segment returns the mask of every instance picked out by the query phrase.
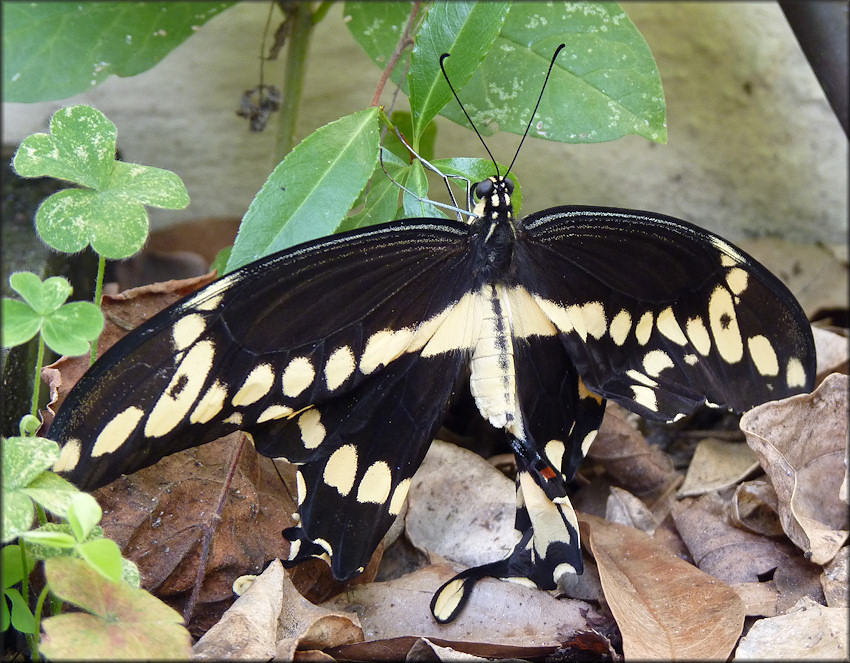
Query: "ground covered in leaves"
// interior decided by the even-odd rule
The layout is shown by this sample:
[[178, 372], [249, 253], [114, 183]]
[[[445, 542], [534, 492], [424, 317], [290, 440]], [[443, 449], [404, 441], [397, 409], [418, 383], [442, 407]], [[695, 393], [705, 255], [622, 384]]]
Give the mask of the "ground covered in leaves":
[[[346, 585], [333, 581], [324, 562], [308, 563], [286, 572], [278, 561], [289, 553], [280, 531], [294, 524], [294, 472], [256, 454], [240, 433], [174, 456], [96, 492], [104, 511], [103, 529], [141, 569], [144, 587], [183, 613], [193, 603], [189, 627], [196, 639], [194, 657], [302, 660], [456, 660], [458, 656], [544, 660], [847, 658], [848, 607], [847, 340], [840, 330], [815, 329], [819, 360], [819, 385], [813, 393], [756, 407], [740, 419], [701, 412], [671, 427], [652, 427], [613, 404], [575, 482], [574, 505], [579, 515], [586, 571], [552, 593], [491, 579], [480, 582], [460, 618], [448, 626], [435, 623], [428, 608], [434, 590], [462, 568], [501, 558], [512, 549], [515, 496], [512, 458], [489, 446], [486, 457], [462, 447], [475, 447], [475, 436], [445, 433], [449, 441], [435, 441], [409, 492], [408, 504], [363, 575]], [[154, 312], [210, 280], [203, 278], [140, 288], [107, 298], [104, 310], [108, 323], [99, 351]], [[63, 360], [44, 370], [59, 402], [88, 365], [84, 360]], [[205, 533], [214, 529], [205, 566], [200, 568]], [[229, 467], [239, 449], [238, 468], [231, 485], [225, 490]], [[241, 597], [234, 596], [233, 583], [249, 573], [260, 577], [238, 581]]]

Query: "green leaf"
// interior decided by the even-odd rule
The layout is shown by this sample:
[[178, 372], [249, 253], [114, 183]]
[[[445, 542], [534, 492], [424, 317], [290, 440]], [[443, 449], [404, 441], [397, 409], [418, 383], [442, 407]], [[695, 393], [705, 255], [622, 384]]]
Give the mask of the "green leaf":
[[89, 244], [102, 256], [112, 259], [126, 258], [138, 251], [147, 239], [148, 217], [144, 205], [176, 209], [184, 207], [189, 203], [188, 193], [175, 173], [152, 167], [115, 161], [116, 130], [114, 125], [99, 111], [88, 106], [78, 105], [61, 109], [54, 114], [50, 123], [51, 134], [34, 134], [24, 140], [15, 155], [14, 168], [23, 177], [49, 176], [74, 182], [88, 188], [62, 190], [44, 200], [36, 213], [36, 228], [43, 240], [57, 250], [70, 253], [82, 250]]
[[[28, 555], [37, 560], [45, 560], [60, 556], [76, 556], [75, 552], [78, 543], [70, 525], [66, 523], [46, 523], [33, 531], [41, 533], [34, 537], [30, 536], [31, 532], [26, 533]], [[103, 538], [103, 529], [97, 525], [90, 534], [89, 540]], [[61, 535], [54, 538], [53, 534]], [[58, 541], [59, 546], [53, 544]]]
[[510, 9], [510, 2], [439, 2], [431, 5], [417, 35], [411, 58], [409, 77], [409, 95], [414, 118], [414, 137], [418, 139], [420, 133], [434, 117], [453, 97], [439, 66], [440, 57], [444, 52], [450, 55], [445, 64], [453, 86], [459, 90], [467, 83], [486, 55], [499, 33]]
[[43, 283], [38, 276], [31, 272], [16, 272], [10, 276], [9, 281], [12, 289], [19, 293], [26, 302], [40, 315], [46, 315], [56, 310], [65, 302], [72, 292], [72, 288], [69, 282], [64, 277], [49, 277]]
[[140, 572], [137, 565], [133, 562], [127, 559], [122, 557], [122, 566], [121, 579], [132, 587], [139, 588], [141, 584]]
[[411, 165], [408, 176], [405, 182], [405, 186], [409, 191], [405, 191], [402, 196], [404, 215], [409, 218], [446, 218], [445, 214], [427, 200], [428, 190], [428, 182], [424, 168], [419, 161], [414, 161]]
[[[12, 606], [10, 618], [11, 625], [20, 633], [34, 634], [38, 632], [38, 627], [33, 614], [18, 590], [11, 588], [4, 591], [5, 596], [10, 599]], [[5, 613], [3, 619], [3, 631], [8, 630], [8, 625]], [[5, 599], [4, 601], [4, 614], [6, 610]]]
[[31, 527], [34, 516], [34, 509], [31, 498], [26, 495], [24, 490], [38, 475], [51, 466], [59, 456], [59, 446], [55, 442], [39, 437], [11, 437], [4, 440], [2, 454], [2, 539], [4, 543], [12, 540]]
[[[397, 210], [400, 190], [397, 184], [388, 177], [379, 163], [376, 167], [370, 180], [370, 187], [367, 193], [363, 208], [356, 213], [346, 218], [340, 226], [338, 231], [345, 231], [368, 226], [393, 220]], [[400, 160], [393, 154], [383, 147], [384, 161], [383, 166], [397, 182], [402, 169], [406, 169], [410, 166]]]
[[77, 546], [77, 551], [87, 564], [107, 579], [117, 582], [122, 581], [123, 565], [120, 547], [113, 540], [106, 538], [100, 538], [87, 541]]
[[90, 495], [83, 492], [79, 492], [73, 496], [68, 509], [68, 521], [78, 542], [82, 542], [86, 540], [94, 526], [99, 522], [102, 516], [102, 509], [94, 498]]
[[66, 189], [50, 196], [38, 208], [36, 216], [36, 229], [46, 243], [57, 250], [68, 253], [81, 251], [90, 243], [97, 253], [109, 259], [123, 259], [136, 253], [144, 244], [147, 238], [149, 225], [147, 213], [142, 204], [108, 192], [104, 193], [80, 189]]
[[67, 517], [69, 505], [76, 494], [80, 493], [79, 489], [68, 481], [53, 472], [43, 471], [26, 487], [21, 489], [23, 493], [47, 510], [56, 515], [63, 518]]
[[[0, 573], [2, 576], [2, 585], [4, 590], [15, 585], [23, 580], [24, 575], [20, 545], [5, 545], [2, 550]], [[27, 556], [27, 575], [31, 572], [35, 565], [35, 560]]]
[[227, 267], [230, 271], [264, 256], [314, 238], [330, 234], [338, 227], [364, 187], [376, 164], [378, 155], [378, 108], [368, 108], [345, 117], [320, 128], [301, 142], [275, 169], [253, 201], [241, 224]]
[[41, 2], [37, 3], [3, 3], [3, 79], [4, 101], [32, 102], [65, 98], [86, 90], [113, 75], [130, 76], [150, 69], [207, 21], [234, 3], [230, 2], [171, 2], [149, 3], [101, 2]]
[[11, 348], [26, 343], [37, 334], [41, 325], [42, 319], [27, 303], [3, 297], [2, 304], [2, 343], [3, 347]]
[[84, 354], [89, 351], [89, 343], [98, 338], [103, 328], [104, 322], [103, 315], [99, 308], [91, 302], [72, 302], [62, 307], [52, 315], [45, 318], [42, 331], [45, 342], [48, 346], [60, 355], [74, 356]]
[[45, 529], [44, 527], [22, 533], [21, 538], [27, 541], [27, 543], [43, 547], [63, 550], [71, 550], [76, 547], [77, 542], [74, 536], [64, 531], [58, 531], [50, 529]]
[[[495, 175], [493, 162], [487, 159], [473, 158], [450, 158], [436, 160], [432, 162], [435, 167], [447, 175], [455, 175], [464, 177], [473, 185]], [[522, 192], [520, 183], [510, 172], [509, 174], [514, 183], [514, 191], [510, 198], [517, 215], [522, 203]], [[498, 163], [499, 173], [505, 173], [508, 165]]]
[[51, 590], [63, 600], [74, 604], [94, 614], [77, 613], [61, 615], [44, 620], [42, 626], [45, 633], [39, 650], [50, 659], [79, 657], [80, 652], [85, 652], [88, 658], [114, 658], [118, 651], [123, 657], [141, 659], [164, 658], [183, 659], [189, 656], [191, 641], [188, 631], [181, 626], [182, 618], [177, 612], [143, 590], [107, 580], [81, 560], [63, 557], [47, 560], [45, 564], [46, 577]]
[[133, 201], [145, 205], [168, 209], [181, 209], [187, 206], [190, 201], [187, 190], [179, 177], [173, 172], [155, 167], [115, 161], [108, 187], [113, 194], [123, 197], [128, 201]]
[[[500, 130], [522, 135], [539, 95], [550, 59], [560, 42], [567, 45], [558, 57], [540, 107], [531, 128], [530, 135], [557, 141], [574, 143], [612, 140], [627, 134], [636, 134], [658, 142], [666, 141], [665, 108], [660, 76], [650, 51], [643, 38], [620, 7], [614, 3], [514, 2], [500, 33], [486, 57], [469, 82], [458, 93], [480, 132], [486, 136]], [[412, 6], [407, 3], [384, 3], [378, 8], [372, 3], [346, 3], [345, 14], [351, 16], [348, 26], [355, 38], [379, 67], [384, 68], [397, 43]], [[467, 124], [458, 104], [451, 102], [440, 113], [461, 124]], [[404, 66], [397, 66], [391, 76], [396, 83], [400, 81]], [[438, 59], [432, 63], [436, 70], [439, 66]]]
[[19, 272], [10, 277], [11, 286], [27, 299], [27, 303], [3, 299], [3, 342], [11, 347], [28, 341], [41, 328], [45, 343], [57, 353], [71, 356], [85, 354], [89, 349], [89, 343], [98, 337], [103, 327], [103, 316], [99, 308], [90, 302], [74, 302], [62, 305], [71, 291], [70, 285], [62, 277], [50, 277], [43, 284], [33, 273]]
[[101, 190], [107, 187], [115, 158], [117, 133], [115, 126], [101, 111], [84, 105], [66, 107], [55, 112], [50, 121], [50, 134], [37, 133], [25, 138], [15, 154], [13, 165], [17, 173], [23, 177], [37, 177], [46, 176], [73, 182], [95, 190]]

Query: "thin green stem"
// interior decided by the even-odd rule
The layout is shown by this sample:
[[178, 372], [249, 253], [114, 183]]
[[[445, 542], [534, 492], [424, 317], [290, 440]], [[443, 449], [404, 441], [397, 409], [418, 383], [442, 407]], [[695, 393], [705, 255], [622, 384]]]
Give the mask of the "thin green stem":
[[[35, 613], [35, 621], [38, 626], [38, 631], [40, 634], [40, 629], [41, 617], [45, 600], [49, 593], [49, 589], [46, 583], [40, 594], [37, 601]], [[32, 652], [34, 661], [41, 660], [36, 647], [36, 650]]]
[[[30, 605], [28, 569], [28, 559], [26, 551], [26, 544], [24, 540], [19, 540], [19, 546], [21, 561], [21, 568], [23, 569], [21, 585], [21, 591], [22, 597], [27, 606]], [[29, 649], [33, 660], [39, 660], [38, 647], [38, 638], [39, 628], [35, 634], [25, 633]], [[35, 624], [39, 625], [38, 617]]]
[[[96, 280], [96, 286], [94, 298], [94, 304], [100, 308], [102, 294], [106, 260], [104, 256], [100, 255], [98, 257], [98, 270]], [[97, 353], [98, 339], [94, 339], [91, 345], [90, 365], [94, 363], [97, 357]]]
[[306, 70], [307, 53], [313, 26], [312, 7], [310, 3], [300, 2], [291, 4], [291, 16], [287, 20], [292, 20], [292, 24], [287, 50], [278, 133], [276, 143], [276, 163], [280, 163], [294, 146], [298, 112], [302, 96], [304, 79]]
[[44, 357], [44, 350], [45, 346], [43, 337], [39, 332], [38, 339], [38, 347], [34, 378], [32, 402], [31, 407], [31, 415], [37, 417], [38, 415], [38, 410], [40, 393], [41, 373]]

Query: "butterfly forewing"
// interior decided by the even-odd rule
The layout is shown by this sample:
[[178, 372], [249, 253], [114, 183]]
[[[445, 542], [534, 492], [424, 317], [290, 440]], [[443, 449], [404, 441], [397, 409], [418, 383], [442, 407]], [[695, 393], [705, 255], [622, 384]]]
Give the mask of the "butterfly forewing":
[[810, 390], [815, 376], [814, 348], [809, 324], [796, 301], [780, 281], [743, 252], [714, 235], [682, 221], [651, 213], [584, 207], [566, 207], [547, 210], [524, 219], [514, 254], [520, 279], [560, 332], [569, 353], [590, 390], [645, 416], [663, 420], [673, 420], [705, 402], [741, 411], [757, 404]]
[[453, 222], [419, 220], [415, 223], [397, 223], [311, 243], [251, 264], [213, 283], [151, 319], [115, 345], [85, 374], [56, 415], [50, 434], [66, 446], [57, 467], [81, 487], [92, 488], [153, 463], [164, 456], [239, 429], [251, 432], [254, 425], [292, 417], [308, 406], [345, 394], [370, 378], [382, 366], [424, 345], [435, 324], [418, 332], [424, 324], [445, 315], [462, 296], [470, 281], [469, 238], [466, 227]]

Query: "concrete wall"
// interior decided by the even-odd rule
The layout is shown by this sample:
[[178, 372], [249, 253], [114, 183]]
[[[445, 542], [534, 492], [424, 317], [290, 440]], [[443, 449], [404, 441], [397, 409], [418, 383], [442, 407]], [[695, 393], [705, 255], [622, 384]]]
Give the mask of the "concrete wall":
[[[557, 204], [579, 203], [644, 208], [685, 218], [737, 240], [748, 237], [775, 236], [802, 243], [822, 242], [844, 246], [847, 229], [847, 149], [848, 143], [777, 4], [773, 3], [624, 3], [624, 7], [646, 39], [659, 64], [668, 106], [669, 144], [660, 147], [636, 136], [596, 145], [567, 145], [529, 139], [514, 169], [524, 185], [525, 213]], [[174, 170], [185, 180], [193, 202], [184, 212], [153, 210], [154, 227], [202, 217], [241, 216], [272, 168], [273, 135], [248, 133], [245, 121], [235, 115], [241, 92], [257, 83], [260, 42], [268, 10], [267, 3], [248, 3], [236, 6], [214, 19], [149, 72], [127, 79], [113, 78], [96, 88], [67, 100], [34, 104], [3, 104], [3, 143], [14, 143], [33, 131], [44, 131], [54, 109], [73, 103], [87, 103], [102, 109], [117, 126], [124, 159]], [[381, 73], [361, 51], [344, 26], [341, 4], [316, 27], [310, 53], [298, 138], [323, 124], [368, 105]], [[483, 150], [470, 133], [443, 119], [436, 148], [439, 156], [482, 156]], [[512, 156], [518, 137], [498, 134], [489, 141], [492, 151], [503, 160]], [[283, 62], [267, 63], [266, 82], [281, 83]]]

